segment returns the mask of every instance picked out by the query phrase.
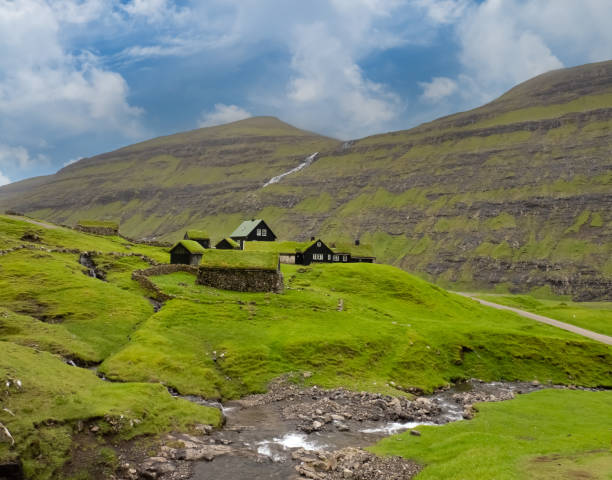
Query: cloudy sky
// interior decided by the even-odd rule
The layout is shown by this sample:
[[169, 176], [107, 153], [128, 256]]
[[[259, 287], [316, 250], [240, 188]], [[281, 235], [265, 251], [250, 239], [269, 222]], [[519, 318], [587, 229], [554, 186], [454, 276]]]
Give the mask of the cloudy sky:
[[294, 125], [342, 139], [407, 128], [442, 115], [471, 108], [496, 97], [515, 84], [550, 69], [612, 59], [612, 9], [608, 0], [161, 0], [0, 0], [0, 185], [35, 175], [52, 173], [70, 162], [155, 136], [237, 120], [254, 115], [274, 115]]

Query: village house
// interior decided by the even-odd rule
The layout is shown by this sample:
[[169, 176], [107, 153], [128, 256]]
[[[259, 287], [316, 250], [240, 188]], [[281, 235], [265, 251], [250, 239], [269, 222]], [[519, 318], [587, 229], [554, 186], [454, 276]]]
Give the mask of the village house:
[[[316, 239], [312, 237], [310, 242], [303, 249], [298, 248], [295, 252], [280, 253], [280, 263], [291, 264], [309, 265], [312, 263], [375, 263], [375, 257], [361, 254], [355, 255], [348, 251], [349, 249], [344, 246], [341, 248], [330, 247], [324, 243], [321, 239]], [[357, 240], [354, 249], [358, 252], [369, 250], [361, 246]]]
[[261, 219], [251, 219], [253, 220], [243, 222], [230, 236], [231, 239], [242, 244], [246, 241], [275, 241], [277, 237], [276, 236], [265, 222]]
[[228, 249], [236, 250], [240, 250], [241, 248], [240, 244], [228, 237], [226, 237], [220, 241], [215, 245], [215, 249], [223, 249], [230, 250]]
[[170, 264], [183, 264], [197, 266], [201, 263], [202, 257], [206, 250], [197, 242], [193, 240], [181, 240], [170, 249]]
[[198, 230], [187, 230], [184, 236], [184, 240], [191, 240], [195, 241], [200, 244], [204, 248], [211, 248], [211, 243], [210, 236], [206, 232]]

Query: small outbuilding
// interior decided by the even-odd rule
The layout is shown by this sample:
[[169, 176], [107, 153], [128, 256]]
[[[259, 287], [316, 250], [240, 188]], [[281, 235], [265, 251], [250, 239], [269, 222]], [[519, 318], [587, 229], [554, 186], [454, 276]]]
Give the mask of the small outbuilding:
[[197, 266], [201, 263], [202, 256], [205, 252], [205, 248], [203, 247], [197, 242], [193, 240], [181, 240], [170, 249], [170, 264], [183, 264]]
[[215, 246], [216, 249], [231, 250], [239, 250], [241, 249], [240, 244], [228, 237], [227, 237], [218, 242]]
[[277, 237], [266, 223], [261, 219], [253, 219], [248, 221], [244, 221], [230, 236], [230, 238], [237, 242], [252, 241], [275, 241]]
[[204, 248], [210, 248], [211, 243], [209, 235], [205, 231], [197, 230], [187, 230], [184, 236], [184, 240], [191, 240], [195, 241], [200, 244]]

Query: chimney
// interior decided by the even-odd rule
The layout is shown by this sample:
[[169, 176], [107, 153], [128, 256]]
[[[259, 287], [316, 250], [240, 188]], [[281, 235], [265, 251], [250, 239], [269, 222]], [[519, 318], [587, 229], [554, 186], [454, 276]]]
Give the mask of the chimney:
[[357, 239], [355, 241], [355, 246], [359, 246], [360, 245], [360, 241], [361, 240]]
[[310, 240], [313, 241], [315, 240], [315, 237], [313, 236], [311, 236]]

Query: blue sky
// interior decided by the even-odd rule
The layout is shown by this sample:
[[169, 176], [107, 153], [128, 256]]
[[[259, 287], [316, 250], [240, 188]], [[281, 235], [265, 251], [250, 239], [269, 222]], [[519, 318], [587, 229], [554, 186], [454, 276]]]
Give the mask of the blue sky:
[[0, 184], [57, 171], [70, 162], [152, 137], [232, 121], [254, 115], [274, 115], [298, 127], [343, 139], [408, 128], [447, 114], [481, 105], [518, 83], [548, 70], [612, 58], [612, 9], [607, 0], [253, 0], [0, 0]]

